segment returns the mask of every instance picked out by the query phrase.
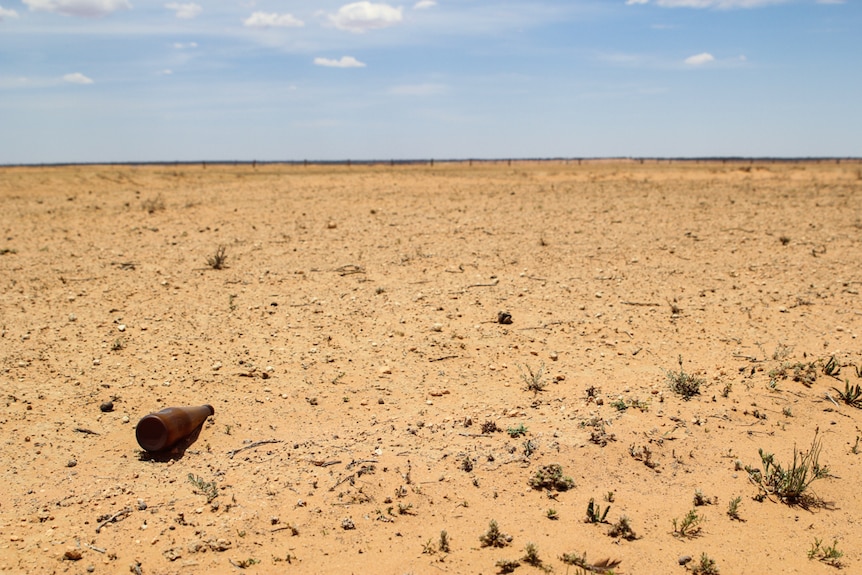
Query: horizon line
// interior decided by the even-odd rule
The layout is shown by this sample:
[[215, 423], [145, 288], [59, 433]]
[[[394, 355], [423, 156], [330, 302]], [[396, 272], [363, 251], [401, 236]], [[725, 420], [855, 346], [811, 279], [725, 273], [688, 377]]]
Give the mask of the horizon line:
[[755, 162], [770, 163], [815, 162], [834, 161], [838, 164], [842, 161], [857, 162], [862, 161], [862, 156], [597, 156], [567, 157], [558, 157], [460, 158], [392, 159], [374, 159], [358, 160], [348, 159], [330, 160], [313, 159], [295, 160], [187, 160], [113, 161], [0, 163], [0, 168], [29, 167], [113, 166], [149, 166], [226, 165], [300, 165], [304, 166], [319, 165], [341, 165], [348, 166], [357, 165], [366, 166], [387, 164], [391, 166], [405, 165], [469, 163], [532, 162], [597, 162], [602, 161], [663, 162]]

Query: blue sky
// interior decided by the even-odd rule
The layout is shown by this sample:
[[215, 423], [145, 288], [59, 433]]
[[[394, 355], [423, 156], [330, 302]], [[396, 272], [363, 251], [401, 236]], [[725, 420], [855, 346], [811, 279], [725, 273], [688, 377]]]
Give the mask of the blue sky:
[[0, 0], [0, 163], [235, 160], [327, 160], [645, 156], [862, 156], [862, 9], [858, 0], [411, 0], [405, 3], [276, 0]]

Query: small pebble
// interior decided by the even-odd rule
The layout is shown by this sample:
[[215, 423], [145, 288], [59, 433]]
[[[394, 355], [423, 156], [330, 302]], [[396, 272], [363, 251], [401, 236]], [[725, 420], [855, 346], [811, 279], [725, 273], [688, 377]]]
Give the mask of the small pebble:
[[77, 461], [73, 459], [71, 459], [67, 461], [66, 467], [67, 467], [71, 468], [76, 466], [77, 465]]
[[142, 499], [138, 499], [137, 504], [137, 506], [138, 510], [142, 511], [147, 509], [147, 505], [145, 501]]
[[431, 328], [433, 332], [441, 332], [443, 328], [443, 325], [440, 323], [434, 323]]
[[74, 322], [78, 319], [77, 318], [76, 314], [72, 313], [70, 313], [68, 317], [68, 321], [70, 322]]
[[118, 329], [120, 332], [124, 332], [126, 329], [126, 325], [124, 324], [120, 324], [118, 325]]
[[128, 415], [123, 415], [121, 419], [122, 423], [129, 423], [130, 419]]
[[82, 559], [82, 554], [80, 549], [74, 547], [70, 547], [66, 549], [64, 555], [64, 559], [69, 560], [76, 561]]
[[112, 401], [107, 401], [102, 403], [99, 407], [102, 412], [112, 412], [114, 409], [114, 405]]
[[682, 556], [680, 556], [678, 560], [679, 565], [685, 565], [691, 561], [693, 557], [686, 555]]

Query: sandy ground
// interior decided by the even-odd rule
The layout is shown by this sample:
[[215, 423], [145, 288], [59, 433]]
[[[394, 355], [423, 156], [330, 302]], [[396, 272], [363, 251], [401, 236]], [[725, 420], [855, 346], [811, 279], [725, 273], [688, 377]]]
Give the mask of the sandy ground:
[[[497, 573], [499, 560], [521, 561], [516, 573], [580, 572], [560, 559], [565, 554], [620, 561], [616, 574], [684, 574], [699, 567], [704, 552], [721, 573], [834, 573], [826, 548], [836, 546], [845, 573], [862, 570], [861, 410], [844, 403], [836, 390], [859, 384], [862, 274], [862, 164], [822, 163], [513, 162], [408, 166], [97, 166], [0, 169], [0, 379], [3, 387], [0, 522], [0, 571], [15, 573]], [[135, 441], [135, 423], [161, 407], [206, 404], [216, 409], [195, 442], [167, 456], [147, 457]], [[744, 467], [763, 469], [759, 448], [786, 467], [816, 439], [822, 442], [819, 474], [796, 503], [762, 493]], [[564, 491], [532, 488], [542, 467], [557, 464], [574, 485]], [[704, 380], [690, 401], [670, 389], [670, 373]], [[511, 539], [505, 547], [482, 546], [492, 519]], [[636, 537], [630, 541], [607, 533], [625, 515]], [[609, 510], [604, 523], [585, 522], [589, 501]], [[692, 509], [701, 520], [686, 536], [675, 532]], [[535, 545], [540, 566], [523, 561], [528, 543]], [[207, 264], [224, 245], [225, 269]], [[727, 513], [738, 497], [738, 520]], [[839, 377], [825, 373], [831, 357]]]

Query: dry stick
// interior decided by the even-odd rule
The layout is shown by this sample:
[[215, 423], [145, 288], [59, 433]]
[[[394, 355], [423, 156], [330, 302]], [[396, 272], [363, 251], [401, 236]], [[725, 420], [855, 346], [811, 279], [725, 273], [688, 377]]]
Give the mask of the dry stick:
[[326, 467], [342, 463], [340, 460], [325, 461], [311, 460], [309, 462], [316, 466], [321, 467]]
[[449, 359], [457, 358], [460, 356], [454, 355], [447, 355], [449, 356], [445, 356], [437, 358], [431, 358], [430, 357], [429, 362], [434, 362], [441, 361]]
[[99, 548], [87, 543], [84, 543], [84, 546], [90, 549], [100, 553], [106, 553], [106, 549]]
[[662, 305], [658, 303], [644, 302], [621, 301], [620, 304], [627, 305], [635, 306], [650, 307], [659, 307]]
[[840, 408], [840, 407], [830, 395], [828, 392], [825, 392], [825, 396], [828, 400], [834, 404], [836, 408]]
[[85, 428], [76, 427], [73, 431], [82, 433], [87, 434], [95, 435], [99, 435], [100, 434], [96, 432]]
[[100, 533], [101, 529], [110, 523], [114, 522], [118, 519], [123, 518], [128, 515], [132, 513], [132, 509], [127, 507], [126, 507], [104, 521], [96, 528], [96, 533]]
[[231, 459], [238, 453], [245, 450], [254, 448], [265, 444], [282, 443], [282, 440], [270, 439], [272, 440], [263, 440], [255, 442], [243, 447], [233, 450], [227, 452]]

